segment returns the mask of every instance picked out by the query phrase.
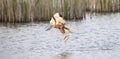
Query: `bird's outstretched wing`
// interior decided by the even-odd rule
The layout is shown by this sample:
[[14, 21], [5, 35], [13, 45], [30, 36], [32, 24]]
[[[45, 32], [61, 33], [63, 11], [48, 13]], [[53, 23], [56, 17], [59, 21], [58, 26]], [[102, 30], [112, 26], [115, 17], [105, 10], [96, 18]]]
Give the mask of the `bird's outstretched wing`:
[[53, 26], [49, 25], [46, 27], [46, 31], [50, 30], [52, 27]]

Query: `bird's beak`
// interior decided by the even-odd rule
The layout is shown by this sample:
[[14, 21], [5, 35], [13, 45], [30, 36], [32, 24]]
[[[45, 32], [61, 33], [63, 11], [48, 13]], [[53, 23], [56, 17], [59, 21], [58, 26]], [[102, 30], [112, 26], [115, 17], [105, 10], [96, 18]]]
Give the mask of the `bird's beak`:
[[49, 25], [46, 27], [46, 31], [50, 30], [52, 27], [53, 26]]

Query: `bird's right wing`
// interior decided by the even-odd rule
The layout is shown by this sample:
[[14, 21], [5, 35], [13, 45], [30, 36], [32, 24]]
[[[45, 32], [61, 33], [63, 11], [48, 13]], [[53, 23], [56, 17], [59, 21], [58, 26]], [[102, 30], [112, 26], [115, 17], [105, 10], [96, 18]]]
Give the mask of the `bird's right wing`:
[[46, 31], [50, 30], [52, 27], [52, 25], [48, 25], [46, 28]]

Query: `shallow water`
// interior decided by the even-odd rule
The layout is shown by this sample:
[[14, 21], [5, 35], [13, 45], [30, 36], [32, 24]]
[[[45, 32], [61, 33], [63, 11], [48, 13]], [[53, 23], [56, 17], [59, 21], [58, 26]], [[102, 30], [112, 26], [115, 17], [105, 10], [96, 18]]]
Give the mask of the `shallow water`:
[[48, 22], [32, 23], [26, 23], [13, 25], [11, 24], [6, 24], [8, 25], [2, 24], [0, 26], [0, 59], [119, 59], [120, 57], [120, 13], [115, 13], [117, 14], [110, 14], [102, 15], [98, 14], [90, 16], [92, 17], [91, 19], [89, 14], [87, 14], [85, 19], [81, 20], [67, 21], [67, 26], [72, 29], [74, 33], [72, 34], [65, 34], [69, 36], [69, 40], [65, 43], [61, 34], [58, 29], [52, 29], [49, 31], [45, 31], [45, 28], [48, 24]]

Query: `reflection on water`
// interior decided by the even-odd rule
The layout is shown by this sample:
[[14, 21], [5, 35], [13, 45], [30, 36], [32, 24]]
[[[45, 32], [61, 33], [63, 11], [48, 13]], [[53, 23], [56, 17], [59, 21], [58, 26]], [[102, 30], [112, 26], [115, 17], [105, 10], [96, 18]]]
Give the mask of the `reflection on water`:
[[64, 52], [59, 54], [54, 58], [57, 59], [70, 59], [71, 55], [72, 54], [68, 52]]
[[88, 13], [87, 16], [87, 17], [81, 21], [68, 21], [66, 25], [72, 29], [74, 33], [72, 34], [66, 34], [70, 37], [66, 44], [65, 44], [62, 36], [58, 29], [52, 29], [49, 31], [45, 31], [45, 28], [48, 24], [48, 22], [29, 23], [24, 23], [20, 24], [20, 23], [15, 24], [11, 23], [5, 24], [0, 23], [0, 58], [3, 59], [119, 59], [120, 57], [120, 25], [120, 13], [115, 13], [117, 14], [110, 14], [102, 15], [96, 14], [98, 15], [92, 15], [92, 17], [91, 19]]

